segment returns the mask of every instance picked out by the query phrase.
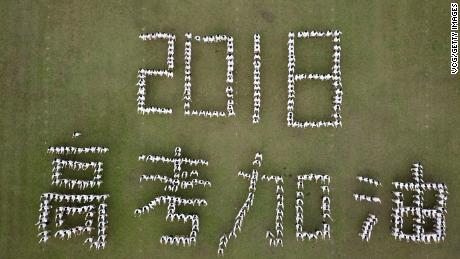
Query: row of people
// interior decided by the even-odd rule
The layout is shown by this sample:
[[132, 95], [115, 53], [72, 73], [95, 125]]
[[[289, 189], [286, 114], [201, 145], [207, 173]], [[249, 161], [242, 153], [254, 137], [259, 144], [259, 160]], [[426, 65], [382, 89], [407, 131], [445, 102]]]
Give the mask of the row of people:
[[56, 154], [66, 155], [67, 154], [72, 154], [93, 153], [100, 153], [98, 154], [106, 153], [110, 150], [109, 149], [105, 147], [94, 146], [90, 147], [81, 147], [65, 146], [61, 146], [55, 147], [51, 146], [47, 149], [47, 153]]
[[196, 244], [196, 238], [183, 236], [162, 236], [160, 239], [160, 243], [163, 244], [176, 245], [191, 246], [192, 244]]
[[369, 242], [373, 228], [378, 222], [378, 218], [374, 215], [373, 214], [369, 214], [365, 221], [364, 221], [362, 226], [362, 230], [359, 234], [363, 241], [364, 240], [368, 242]]
[[356, 179], [360, 182], [362, 182], [370, 184], [376, 186], [381, 186], [381, 182], [377, 180], [367, 177], [359, 176], [357, 176]]
[[68, 159], [69, 160], [61, 159], [58, 158], [53, 160], [52, 165], [54, 166], [53, 168], [53, 172], [56, 172], [65, 167], [67, 167], [74, 170], [86, 170], [91, 167], [95, 168], [95, 173], [99, 173], [103, 171], [102, 167], [104, 163], [100, 162], [87, 162], [75, 161]]
[[343, 91], [341, 79], [341, 64], [340, 66], [341, 58], [341, 53], [340, 38], [341, 32], [337, 30], [332, 32], [327, 31], [325, 36], [328, 37], [332, 36], [334, 44], [333, 47], [333, 53], [332, 58], [333, 56], [332, 71], [332, 76], [334, 91], [333, 101], [332, 103], [334, 112], [332, 116], [334, 127], [342, 126], [341, 109], [343, 95]]
[[99, 173], [103, 171], [102, 167], [104, 163], [100, 162], [83, 162], [79, 161], [67, 160], [57, 158], [55, 159], [54, 159], [52, 163], [53, 167], [53, 172], [57, 172], [64, 167], [68, 167], [74, 170], [85, 170], [91, 167], [95, 168], [95, 173]]
[[143, 40], [148, 40], [165, 39], [171, 39], [175, 40], [176, 38], [174, 34], [161, 32], [155, 32], [153, 33], [148, 33], [139, 35], [139, 39], [140, 38]]
[[419, 189], [423, 191], [427, 190], [429, 191], [434, 190], [447, 189], [447, 185], [444, 183], [424, 183], [400, 182], [393, 182], [394, 187], [398, 189], [402, 189], [408, 191], [414, 191], [417, 189]]
[[200, 110], [192, 110], [188, 112], [190, 113], [188, 114], [192, 115], [199, 116], [210, 118], [219, 117], [224, 117], [228, 115], [224, 112], [220, 111], [216, 111]]
[[[171, 162], [178, 166], [182, 163], [186, 163], [192, 165], [190, 166], [203, 165], [208, 166], [208, 162], [207, 160], [199, 159], [192, 159], [184, 157], [185, 158], [171, 158], [163, 156], [153, 155], [140, 155], [138, 158], [139, 161], [147, 161], [156, 162], [171, 163]], [[180, 168], [176, 168], [179, 170], [180, 172]]]
[[273, 180], [276, 184], [276, 188], [275, 193], [277, 202], [276, 207], [275, 213], [276, 211], [275, 222], [275, 231], [274, 233], [268, 230], [266, 233], [266, 237], [269, 241], [269, 245], [275, 247], [279, 246], [283, 246], [284, 226], [283, 228], [284, 206], [284, 190], [282, 186], [284, 182], [282, 176], [276, 176], [272, 175], [268, 176], [264, 175], [261, 178], [262, 180], [271, 181]]
[[77, 194], [79, 195], [71, 194], [47, 193], [42, 193], [41, 198], [42, 202], [48, 204], [52, 200], [54, 200], [58, 202], [77, 203], [90, 203], [94, 201], [100, 202], [103, 201], [109, 197], [108, 193], [103, 195], [89, 194]]
[[253, 67], [254, 65], [253, 80], [254, 93], [253, 97], [254, 107], [252, 119], [253, 119], [253, 124], [259, 123], [260, 121], [260, 115], [261, 99], [260, 70], [261, 65], [260, 46], [260, 35], [258, 34], [254, 34], [254, 54]]
[[[291, 124], [289, 124], [293, 127], [300, 128], [312, 128], [331, 127], [338, 127], [342, 125], [341, 122], [342, 121], [312, 121], [300, 122], [291, 120]], [[293, 112], [290, 112], [290, 114], [288, 114], [288, 118], [292, 118], [293, 116]]]
[[298, 38], [302, 38], [319, 37], [338, 37], [341, 35], [341, 31], [337, 30], [333, 31], [329, 30], [325, 32], [317, 31], [306, 31], [298, 32], [297, 35]]
[[39, 219], [37, 223], [34, 225], [38, 226], [38, 230], [43, 230], [43, 232], [40, 232], [38, 236], [41, 238], [39, 242], [46, 242], [48, 238], [49, 231], [45, 230], [50, 223], [49, 217], [50, 213], [50, 210], [52, 207], [47, 198], [40, 203], [39, 214]]
[[324, 74], [326, 75], [320, 74], [295, 74], [294, 78], [296, 82], [297, 81], [308, 79], [311, 80], [318, 80], [323, 81], [334, 80], [334, 81], [338, 80], [338, 76], [337, 76], [330, 74]]
[[166, 203], [170, 204], [172, 203], [180, 205], [204, 206], [208, 205], [207, 204], [206, 200], [197, 198], [189, 199], [187, 199], [179, 197], [167, 195], [162, 195], [164, 196], [160, 196], [156, 197], [147, 204], [139, 208], [134, 211], [135, 216], [139, 216], [143, 214], [148, 213], [149, 211], [154, 209], [154, 208], [162, 203]]
[[76, 227], [75, 227], [67, 229], [62, 229], [58, 230], [54, 233], [54, 237], [57, 238], [63, 239], [65, 238], [69, 239], [73, 236], [77, 236], [82, 234], [86, 232], [89, 233], [93, 230], [93, 228], [88, 226], [82, 227], [84, 226], [78, 226]]
[[225, 42], [229, 39], [229, 36], [220, 34], [218, 34], [216, 35], [200, 36], [195, 36], [195, 40], [197, 41], [201, 41], [201, 40], [206, 43], [210, 43]]
[[314, 180], [316, 184], [319, 181], [323, 184], [329, 185], [330, 181], [330, 177], [329, 175], [317, 174], [309, 173], [311, 174], [298, 175], [297, 178], [297, 187], [298, 189], [302, 189], [304, 188], [303, 181], [312, 181]]
[[234, 92], [232, 84], [233, 84], [234, 80], [234, 44], [233, 37], [229, 36], [227, 36], [226, 43], [226, 59], [227, 63], [226, 82], [226, 89], [227, 103], [226, 107], [228, 116], [235, 116], [234, 105]]
[[[227, 246], [230, 239], [231, 238], [237, 239], [237, 232], [241, 232], [242, 225], [245, 217], [248, 212], [254, 201], [254, 197], [256, 189], [256, 185], [258, 180], [258, 171], [254, 168], [250, 174], [239, 171], [237, 176], [241, 176], [245, 179], [249, 179], [249, 191], [248, 195], [246, 199], [235, 218], [235, 222], [230, 233], [226, 234], [225, 232], [219, 240], [218, 251], [218, 255], [224, 255], [224, 250]], [[261, 166], [263, 157], [261, 153], [256, 153], [255, 158], [253, 164], [259, 167]]]
[[431, 243], [433, 242], [438, 243], [442, 241], [444, 241], [445, 237], [434, 233], [430, 234], [424, 234], [419, 236], [410, 234], [400, 233], [392, 233], [393, 236], [400, 241], [403, 240], [415, 242], [424, 243]]
[[[147, 76], [165, 76], [169, 78], [173, 78], [174, 75], [172, 71], [166, 70], [161, 70], [145, 69], [142, 69], [138, 70], [138, 78], [142, 79], [146, 80]], [[139, 83], [137, 86], [141, 86]]]
[[235, 218], [235, 222], [232, 229], [228, 235], [224, 234], [221, 238], [219, 242], [218, 253], [219, 255], [223, 255], [224, 250], [227, 246], [228, 241], [232, 237], [236, 239], [237, 235], [237, 232], [240, 232], [244, 219], [244, 218], [249, 211], [250, 207], [253, 205], [255, 190], [255, 184], [257, 180], [258, 176], [257, 177], [258, 173], [257, 171], [253, 171], [253, 172], [250, 179], [250, 190], [248, 196], [240, 210]]
[[161, 175], [143, 175], [140, 177], [140, 181], [157, 181], [168, 184], [164, 187], [165, 191], [170, 191], [177, 192], [178, 189], [185, 189], [192, 188], [192, 190], [195, 186], [200, 185], [204, 187], [211, 187], [211, 182], [209, 181], [198, 179], [194, 179], [187, 181], [181, 179], [175, 178], [171, 178], [167, 176]]
[[95, 187], [97, 186], [99, 188], [102, 183], [102, 179], [101, 181], [100, 179], [100, 175], [97, 176], [92, 180], [70, 179], [55, 179], [51, 181], [52, 185], [53, 185], [70, 189], [78, 188], [78, 189], [82, 190]]
[[328, 186], [322, 186], [320, 187], [325, 187], [327, 188], [322, 188], [323, 193], [321, 207], [321, 212], [323, 219], [324, 220], [328, 219], [332, 220], [331, 213], [331, 211], [330, 198], [328, 194], [329, 192]]
[[294, 121], [295, 89], [295, 54], [294, 50], [295, 36], [293, 32], [289, 32], [288, 37], [288, 91], [287, 112], [288, 110], [287, 119], [287, 125], [293, 127], [297, 127], [294, 125]]
[[396, 207], [393, 207], [391, 217], [392, 215], [392, 222], [393, 224], [392, 228], [392, 232], [398, 234], [395, 236], [395, 240], [397, 235], [401, 237], [402, 231], [404, 224], [404, 216], [408, 217], [410, 212], [410, 209], [404, 208], [404, 206], [403, 201], [404, 197], [403, 193], [394, 191], [393, 194], [395, 198], [393, 199], [392, 200]]
[[226, 89], [227, 101], [227, 108], [228, 116], [235, 116], [234, 103], [234, 97], [233, 88], [231, 85], [227, 85]]
[[416, 183], [422, 183], [424, 182], [423, 177], [423, 165], [422, 167], [421, 163], [414, 163], [413, 165], [412, 163], [411, 172], [412, 176]]
[[354, 193], [353, 196], [356, 201], [364, 201], [376, 203], [381, 203], [381, 201], [379, 197], [365, 195], [363, 194], [358, 194]]
[[188, 177], [194, 176], [197, 177], [199, 176], [199, 174], [197, 170], [191, 170], [190, 172], [186, 171], [176, 172], [173, 174], [173, 178], [179, 178], [184, 179]]

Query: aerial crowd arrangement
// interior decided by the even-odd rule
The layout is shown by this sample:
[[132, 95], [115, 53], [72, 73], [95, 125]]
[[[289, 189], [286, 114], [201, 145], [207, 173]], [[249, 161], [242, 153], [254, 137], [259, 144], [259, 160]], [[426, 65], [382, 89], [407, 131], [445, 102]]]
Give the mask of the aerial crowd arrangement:
[[[102, 183], [103, 163], [98, 161], [75, 161], [67, 157], [71, 155], [102, 155], [109, 152], [109, 148], [98, 146], [93, 147], [53, 146], [48, 148], [48, 153], [57, 156], [52, 162], [51, 184], [65, 188], [68, 193], [43, 193], [40, 198], [39, 217], [37, 224], [39, 231], [39, 243], [45, 243], [52, 237], [63, 239], [85, 234], [90, 236], [83, 242], [97, 249], [105, 248], [107, 243], [108, 209], [106, 202], [110, 194], [95, 194]], [[315, 31], [289, 32], [287, 37], [288, 55], [288, 74], [287, 127], [302, 128], [342, 127], [341, 107], [343, 94], [340, 64], [341, 54], [340, 37], [342, 33], [336, 29], [327, 31]], [[236, 116], [233, 84], [234, 60], [233, 37], [223, 34], [200, 36], [185, 33], [185, 42], [184, 65], [185, 71], [183, 99], [184, 115], [211, 118]], [[395, 239], [428, 244], [442, 241], [446, 238], [447, 185], [443, 183], [428, 183], [423, 180], [423, 165], [419, 162], [414, 162], [410, 170], [414, 182], [394, 182], [392, 220], [391, 232]], [[177, 206], [207, 206], [207, 200], [200, 198], [183, 198], [176, 194], [180, 190], [192, 189], [196, 186], [211, 187], [211, 181], [200, 179], [198, 170], [187, 171], [182, 168], [186, 165], [191, 167], [208, 166], [209, 162], [204, 159], [194, 159], [183, 156], [181, 147], [175, 147], [173, 157], [155, 154], [140, 154], [138, 160], [145, 163], [160, 163], [173, 165], [172, 175], [146, 174], [140, 175], [140, 181], [155, 181], [164, 184], [165, 194], [154, 198], [149, 202], [134, 210], [134, 216], [138, 217], [155, 210], [158, 206], [166, 204], [167, 210], [166, 221], [191, 222], [191, 231], [185, 235], [163, 235], [160, 239], [161, 244], [167, 245], [196, 246], [200, 229], [200, 218], [198, 214], [187, 214], [176, 211]], [[296, 175], [295, 223], [296, 237], [298, 242], [332, 238], [332, 210], [330, 192], [331, 176], [318, 172], [306, 172]], [[192, 109], [192, 43], [225, 43], [227, 67], [225, 86], [225, 93], [227, 97], [226, 111]], [[276, 198], [275, 225], [273, 230], [267, 230], [266, 237], [269, 245], [274, 247], [283, 246], [284, 228], [284, 177], [280, 175], [259, 174], [263, 159], [262, 153], [256, 153], [252, 162], [252, 172], [239, 171], [236, 175], [250, 182], [247, 197], [237, 214], [232, 228], [217, 240], [217, 253], [222, 256], [230, 243], [242, 230], [244, 220], [255, 200], [256, 187], [259, 180], [275, 183], [274, 194]], [[295, 82], [301, 80], [317, 80], [330, 82], [334, 93], [332, 101], [333, 113], [330, 120], [300, 122], [295, 120], [294, 112], [295, 102]], [[139, 35], [142, 41], [164, 40], [168, 42], [166, 69], [152, 69], [142, 68], [138, 72], [137, 112], [143, 115], [155, 114], [168, 115], [174, 113], [172, 108], [150, 106], [146, 105], [146, 78], [152, 76], [174, 78], [174, 45], [177, 37], [172, 33], [157, 32]], [[333, 43], [332, 66], [331, 72], [327, 74], [309, 73], [296, 73], [295, 41], [310, 38], [331, 38]], [[314, 230], [304, 230], [304, 182], [318, 184], [321, 191], [321, 209], [322, 224]], [[254, 33], [253, 82], [253, 110], [252, 121], [255, 125], [261, 121], [260, 111], [262, 102], [261, 73], [261, 36]], [[379, 221], [376, 215], [369, 213], [363, 222], [361, 231], [357, 233], [364, 241], [370, 241], [373, 228]], [[84, 225], [63, 229], [67, 215], [84, 215]], [[357, 201], [381, 204], [382, 200], [378, 197], [355, 193], [350, 197]], [[424, 206], [424, 191], [435, 191], [436, 204], [432, 209]], [[355, 176], [359, 182], [377, 188], [383, 186], [380, 181], [367, 176]], [[91, 173], [93, 178], [86, 180], [63, 176], [63, 170], [70, 171], [69, 176]], [[403, 231], [404, 219], [408, 217], [413, 218], [411, 234]], [[412, 192], [412, 203], [404, 202], [403, 190]], [[95, 191], [93, 194], [72, 194], [74, 189]], [[433, 222], [432, 229], [426, 229], [425, 225], [428, 220]], [[74, 132], [73, 137], [78, 138], [82, 133]], [[54, 229], [51, 219], [54, 215]]]

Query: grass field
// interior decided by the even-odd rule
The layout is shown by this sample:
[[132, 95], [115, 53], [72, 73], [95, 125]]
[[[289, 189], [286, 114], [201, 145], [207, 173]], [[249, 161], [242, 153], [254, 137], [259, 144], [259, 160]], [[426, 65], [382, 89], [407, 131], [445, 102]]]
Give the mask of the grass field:
[[[449, 74], [450, 28], [449, 1], [159, 1], [35, 1], [5, 0], [0, 2], [0, 126], [0, 258], [216, 258], [219, 237], [230, 230], [236, 214], [247, 195], [248, 182], [236, 175], [239, 170], [250, 170], [255, 151], [264, 154], [262, 173], [285, 175], [285, 235], [283, 248], [269, 248], [265, 231], [274, 227], [274, 183], [259, 182], [254, 203], [236, 240], [231, 240], [223, 258], [458, 258], [460, 238], [459, 150], [460, 146], [460, 79]], [[56, 157], [45, 153], [49, 145], [106, 145], [111, 151], [107, 154], [90, 158], [104, 162], [104, 183], [97, 193], [109, 193], [109, 243], [104, 251], [89, 251], [82, 237], [64, 241], [52, 239], [45, 245], [38, 245], [36, 225], [41, 192], [62, 191], [51, 186], [51, 161]], [[338, 29], [342, 30], [342, 77], [344, 89], [343, 128], [295, 129], [286, 127], [287, 75], [287, 36], [289, 31]], [[184, 74], [183, 50], [186, 31], [202, 35], [225, 33], [235, 38], [235, 63], [236, 117], [213, 119], [183, 116], [182, 97]], [[197, 246], [190, 248], [163, 246], [158, 241], [162, 234], [189, 233], [191, 225], [165, 222], [166, 206], [140, 218], [133, 217], [133, 210], [165, 191], [160, 183], [139, 183], [139, 175], [163, 169], [137, 161], [137, 155], [145, 153], [172, 155], [175, 146], [180, 146], [189, 157], [209, 159], [209, 166], [199, 168], [203, 176], [212, 182], [213, 187], [184, 192], [184, 197], [206, 197], [209, 206], [186, 209], [200, 215], [201, 223]], [[409, 179], [410, 164], [418, 159], [424, 163], [426, 180], [448, 183], [449, 192], [446, 241], [440, 244], [424, 245], [395, 241], [390, 234], [391, 181]], [[332, 176], [331, 189], [333, 221], [331, 241], [297, 242], [295, 238], [295, 175], [312, 171], [327, 173]], [[193, 105], [197, 108], [224, 108], [225, 49], [223, 45], [193, 44]], [[152, 79], [147, 89], [149, 103], [174, 108], [172, 116], [141, 116], [136, 113], [136, 77], [139, 67], [160, 68], [165, 67], [166, 43], [140, 41], [137, 34], [158, 31], [172, 32], [177, 36], [174, 79]], [[320, 83], [303, 81], [297, 88], [296, 116], [300, 119], [321, 119], [329, 114], [331, 93]], [[301, 71], [322, 72], [330, 68], [330, 42], [304, 39], [296, 44], [297, 69]], [[252, 125], [252, 36], [257, 32], [262, 36], [262, 104], [260, 125]], [[319, 188], [313, 186], [311, 199], [305, 205], [305, 227], [313, 228], [320, 221]], [[368, 211], [380, 218], [369, 243], [362, 242], [357, 234]], [[353, 201], [352, 192], [375, 194], [382, 199], [383, 205], [370, 205]], [[382, 188], [367, 188], [354, 179], [359, 174], [365, 174], [383, 181]], [[84, 133], [78, 140], [70, 139], [74, 129]]]

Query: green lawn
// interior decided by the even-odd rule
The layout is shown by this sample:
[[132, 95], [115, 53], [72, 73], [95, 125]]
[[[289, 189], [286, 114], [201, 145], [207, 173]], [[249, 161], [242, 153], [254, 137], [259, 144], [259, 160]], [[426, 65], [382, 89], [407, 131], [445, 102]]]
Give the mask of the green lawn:
[[[269, 248], [265, 231], [274, 227], [275, 213], [274, 183], [259, 181], [253, 206], [246, 217], [239, 237], [229, 242], [224, 258], [457, 258], [460, 251], [460, 203], [459, 151], [460, 145], [460, 77], [450, 75], [450, 1], [174, 1], [35, 1], [5, 0], [0, 2], [0, 126], [0, 258], [211, 258], [217, 256], [218, 238], [230, 230], [236, 214], [247, 195], [249, 183], [236, 175], [239, 170], [249, 170], [256, 151], [265, 155], [261, 172], [285, 176], [284, 248]], [[45, 153], [49, 145], [80, 145], [98, 145], [110, 147], [108, 154], [90, 157], [104, 162], [104, 184], [96, 193], [109, 193], [109, 243], [104, 251], [90, 251], [81, 237], [65, 241], [55, 239], [39, 246], [36, 225], [41, 193], [60, 190], [51, 186], [51, 162], [56, 156]], [[295, 129], [286, 127], [287, 75], [287, 37], [289, 31], [338, 29], [342, 31], [342, 80], [344, 88], [343, 128]], [[183, 116], [184, 46], [186, 32], [202, 35], [224, 33], [234, 36], [236, 117], [213, 119]], [[183, 192], [185, 197], [207, 198], [208, 206], [184, 209], [201, 215], [197, 246], [190, 248], [162, 246], [159, 241], [161, 234], [189, 233], [191, 225], [165, 222], [166, 206], [140, 218], [133, 217], [134, 209], [165, 193], [161, 183], [139, 183], [139, 175], [148, 172], [171, 173], [162, 168], [136, 161], [139, 154], [173, 155], [175, 145], [191, 158], [209, 159], [209, 166], [199, 168], [204, 178], [212, 182], [212, 187]], [[425, 245], [395, 241], [390, 234], [391, 182], [407, 180], [411, 163], [419, 159], [424, 163], [426, 180], [448, 183], [449, 192], [446, 241], [439, 244]], [[295, 238], [295, 175], [308, 172], [322, 172], [330, 175], [333, 219], [331, 240], [314, 242], [297, 242]], [[224, 108], [225, 45], [193, 44], [193, 108]], [[138, 38], [138, 34], [158, 31], [170, 32], [176, 34], [174, 79], [156, 78], [148, 82], [148, 104], [174, 108], [173, 116], [140, 116], [136, 110], [136, 77], [138, 68], [165, 68], [166, 46], [164, 42], [144, 42]], [[304, 81], [297, 86], [296, 115], [299, 119], [321, 119], [329, 114], [331, 92], [325, 91], [322, 83]], [[329, 67], [331, 42], [319, 40], [296, 40], [297, 71], [324, 73]], [[262, 78], [261, 124], [252, 125], [252, 39], [255, 32], [261, 34]], [[319, 201], [307, 199], [318, 197], [319, 188], [312, 184], [311, 195], [306, 197], [305, 226], [313, 229], [320, 216]], [[370, 243], [363, 243], [357, 234], [365, 217], [371, 211], [381, 220], [375, 228]], [[354, 191], [378, 195], [383, 201], [382, 206], [353, 201]], [[354, 179], [362, 173], [383, 181], [382, 188], [368, 188]], [[84, 133], [77, 141], [70, 138], [75, 129]]]

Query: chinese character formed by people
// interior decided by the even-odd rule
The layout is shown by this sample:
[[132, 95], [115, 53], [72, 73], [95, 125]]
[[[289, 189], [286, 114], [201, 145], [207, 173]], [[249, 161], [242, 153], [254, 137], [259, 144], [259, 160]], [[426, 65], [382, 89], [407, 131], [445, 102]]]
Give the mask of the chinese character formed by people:
[[[79, 194], [57, 193], [42, 193], [37, 225], [40, 232], [37, 236], [40, 238], [39, 243], [45, 242], [52, 236], [63, 239], [87, 233], [91, 236], [83, 241], [96, 249], [105, 248], [107, 237], [106, 231], [108, 222], [107, 205], [104, 201], [110, 196], [106, 194], [99, 195], [95, 194]], [[79, 161], [63, 158], [62, 156], [76, 155], [81, 154], [92, 154], [96, 153], [101, 154], [108, 152], [109, 148], [96, 146], [87, 147], [59, 146], [61, 147], [48, 147], [48, 153], [60, 155], [61, 157], [53, 160], [52, 179], [52, 184], [70, 190], [77, 188], [81, 190], [94, 189], [102, 184], [102, 179], [103, 163], [93, 161], [89, 162]], [[88, 170], [92, 171], [93, 179], [87, 180], [72, 178], [63, 178], [64, 170], [69, 174], [82, 174]], [[83, 215], [85, 220], [83, 225], [70, 227], [66, 222], [66, 219], [74, 215]], [[53, 235], [51, 228], [51, 222], [50, 218], [52, 213], [54, 213], [56, 230]], [[97, 229], [97, 236], [91, 234]]]
[[[412, 164], [411, 172], [414, 182], [393, 182], [394, 187], [400, 191], [393, 192], [395, 198], [392, 200], [396, 206], [392, 208], [393, 212], [392, 217], [393, 224], [392, 233], [395, 239], [423, 243], [439, 242], [444, 240], [446, 236], [446, 224], [445, 215], [447, 212], [447, 198], [448, 192], [446, 184], [442, 183], [430, 183], [424, 182], [423, 176], [423, 166], [420, 162]], [[424, 191], [435, 191], [436, 203], [433, 209], [424, 207]], [[409, 215], [413, 217], [412, 233], [406, 233], [403, 231], [404, 221], [404, 217], [408, 217]], [[414, 192], [413, 197], [412, 205], [409, 206], [404, 204], [404, 196], [401, 191], [409, 191]], [[433, 222], [432, 230], [426, 230], [424, 226], [427, 222], [427, 219]]]
[[[187, 189], [199, 185], [205, 187], [212, 186], [209, 181], [198, 179], [199, 175], [198, 170], [193, 170], [189, 172], [182, 170], [182, 166], [186, 164], [191, 166], [208, 165], [208, 161], [200, 159], [192, 159], [182, 156], [182, 151], [180, 147], [176, 147], [174, 157], [172, 158], [156, 155], [140, 155], [138, 160], [143, 161], [156, 163], [160, 162], [164, 163], [173, 164], [173, 177], [155, 174], [153, 175], [142, 175], [139, 181], [158, 181], [167, 185], [163, 188], [170, 194], [156, 197], [147, 204], [139, 208], [134, 211], [135, 215], [141, 215], [148, 212], [163, 203], [167, 204], [167, 212], [166, 221], [181, 221], [185, 223], [191, 221], [192, 227], [190, 234], [187, 236], [181, 236], [177, 235], [173, 236], [167, 235], [162, 236], [160, 240], [162, 244], [189, 246], [196, 243], [197, 236], [199, 231], [199, 216], [195, 214], [185, 214], [176, 212], [176, 207], [188, 205], [197, 206], [207, 206], [206, 199], [194, 198], [191, 199], [179, 197], [171, 194], [176, 193], [180, 189]], [[194, 177], [191, 181], [187, 179]]]

